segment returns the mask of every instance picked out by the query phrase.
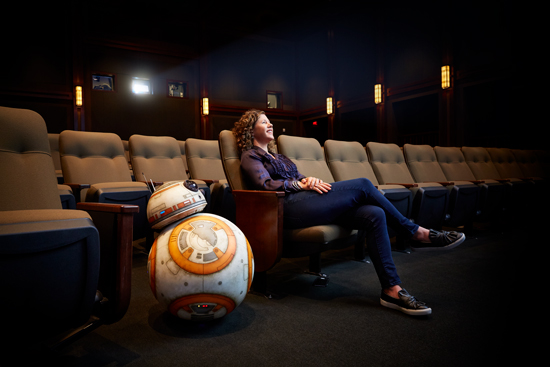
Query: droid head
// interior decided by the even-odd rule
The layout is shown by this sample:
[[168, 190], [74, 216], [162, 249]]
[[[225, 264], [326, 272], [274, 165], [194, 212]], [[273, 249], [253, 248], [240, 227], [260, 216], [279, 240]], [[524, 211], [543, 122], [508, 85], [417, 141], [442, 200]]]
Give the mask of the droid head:
[[188, 216], [203, 210], [207, 204], [204, 194], [199, 190], [197, 185], [194, 181], [187, 180], [183, 181], [173, 181], [167, 182], [157, 188], [149, 200], [147, 208], [147, 215], [149, 223], [153, 229], [159, 229], [163, 228], [171, 223], [178, 221]]

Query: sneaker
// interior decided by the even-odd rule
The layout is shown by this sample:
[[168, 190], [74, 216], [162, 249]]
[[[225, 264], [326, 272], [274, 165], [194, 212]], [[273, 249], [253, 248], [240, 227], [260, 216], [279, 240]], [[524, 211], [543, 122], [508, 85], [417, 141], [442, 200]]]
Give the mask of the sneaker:
[[380, 301], [381, 305], [390, 308], [398, 310], [407, 314], [416, 316], [427, 315], [431, 314], [432, 310], [423, 302], [418, 301], [415, 297], [411, 295], [404, 289], [398, 291], [399, 299], [394, 298], [386, 294], [382, 290]]
[[458, 246], [463, 243], [466, 238], [464, 233], [455, 231], [438, 231], [431, 229], [429, 231], [429, 238], [431, 242], [414, 241], [414, 244], [411, 245], [411, 249], [415, 251], [423, 251], [444, 250], [448, 250]]

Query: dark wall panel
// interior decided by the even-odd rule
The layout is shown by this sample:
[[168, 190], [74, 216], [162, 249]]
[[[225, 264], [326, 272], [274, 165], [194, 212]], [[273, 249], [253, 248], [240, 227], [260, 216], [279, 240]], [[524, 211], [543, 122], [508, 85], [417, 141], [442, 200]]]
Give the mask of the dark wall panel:
[[[173, 136], [179, 140], [191, 137], [198, 137], [196, 132], [199, 121], [198, 106], [198, 62], [179, 59], [175, 57], [157, 55], [144, 52], [121, 50], [105, 47], [91, 47], [87, 52], [88, 68], [86, 75], [88, 86], [86, 93], [90, 94], [89, 102], [91, 111], [90, 120], [86, 123], [94, 131], [112, 132], [117, 134], [123, 139], [128, 139], [132, 134]], [[110, 91], [91, 90], [92, 73], [107, 73], [115, 75], [115, 91]], [[177, 80], [187, 82], [189, 94], [188, 98], [174, 98], [168, 96], [167, 80]], [[137, 95], [132, 92], [132, 82], [135, 77], [150, 79], [152, 87], [152, 95]]]

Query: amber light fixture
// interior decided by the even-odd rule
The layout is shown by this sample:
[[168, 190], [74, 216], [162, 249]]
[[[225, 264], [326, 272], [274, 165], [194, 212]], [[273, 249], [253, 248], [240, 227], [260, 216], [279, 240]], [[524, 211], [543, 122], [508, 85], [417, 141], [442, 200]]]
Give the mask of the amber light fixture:
[[205, 97], [205, 98], [202, 99], [202, 115], [209, 115], [209, 99]]
[[451, 87], [451, 69], [449, 65], [446, 65], [441, 67], [441, 85], [442, 89], [447, 89]]
[[326, 101], [326, 107], [328, 116], [329, 115], [333, 114], [333, 101], [332, 97], [328, 97]]
[[382, 103], [382, 86], [381, 84], [377, 84], [375, 85], [374, 98], [375, 104], [379, 104]]
[[82, 86], [76, 86], [75, 89], [75, 103], [77, 107], [81, 107], [83, 103], [82, 88]]

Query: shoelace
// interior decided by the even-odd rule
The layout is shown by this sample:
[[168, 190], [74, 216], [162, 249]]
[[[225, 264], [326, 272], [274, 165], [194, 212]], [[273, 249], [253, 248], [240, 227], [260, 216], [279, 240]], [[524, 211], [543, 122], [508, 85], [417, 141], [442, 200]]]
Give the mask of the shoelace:
[[414, 296], [410, 295], [406, 298], [408, 299], [405, 301], [408, 305], [409, 306], [415, 309], [421, 308], [422, 307], [427, 305], [424, 302], [420, 301], [417, 300]]

